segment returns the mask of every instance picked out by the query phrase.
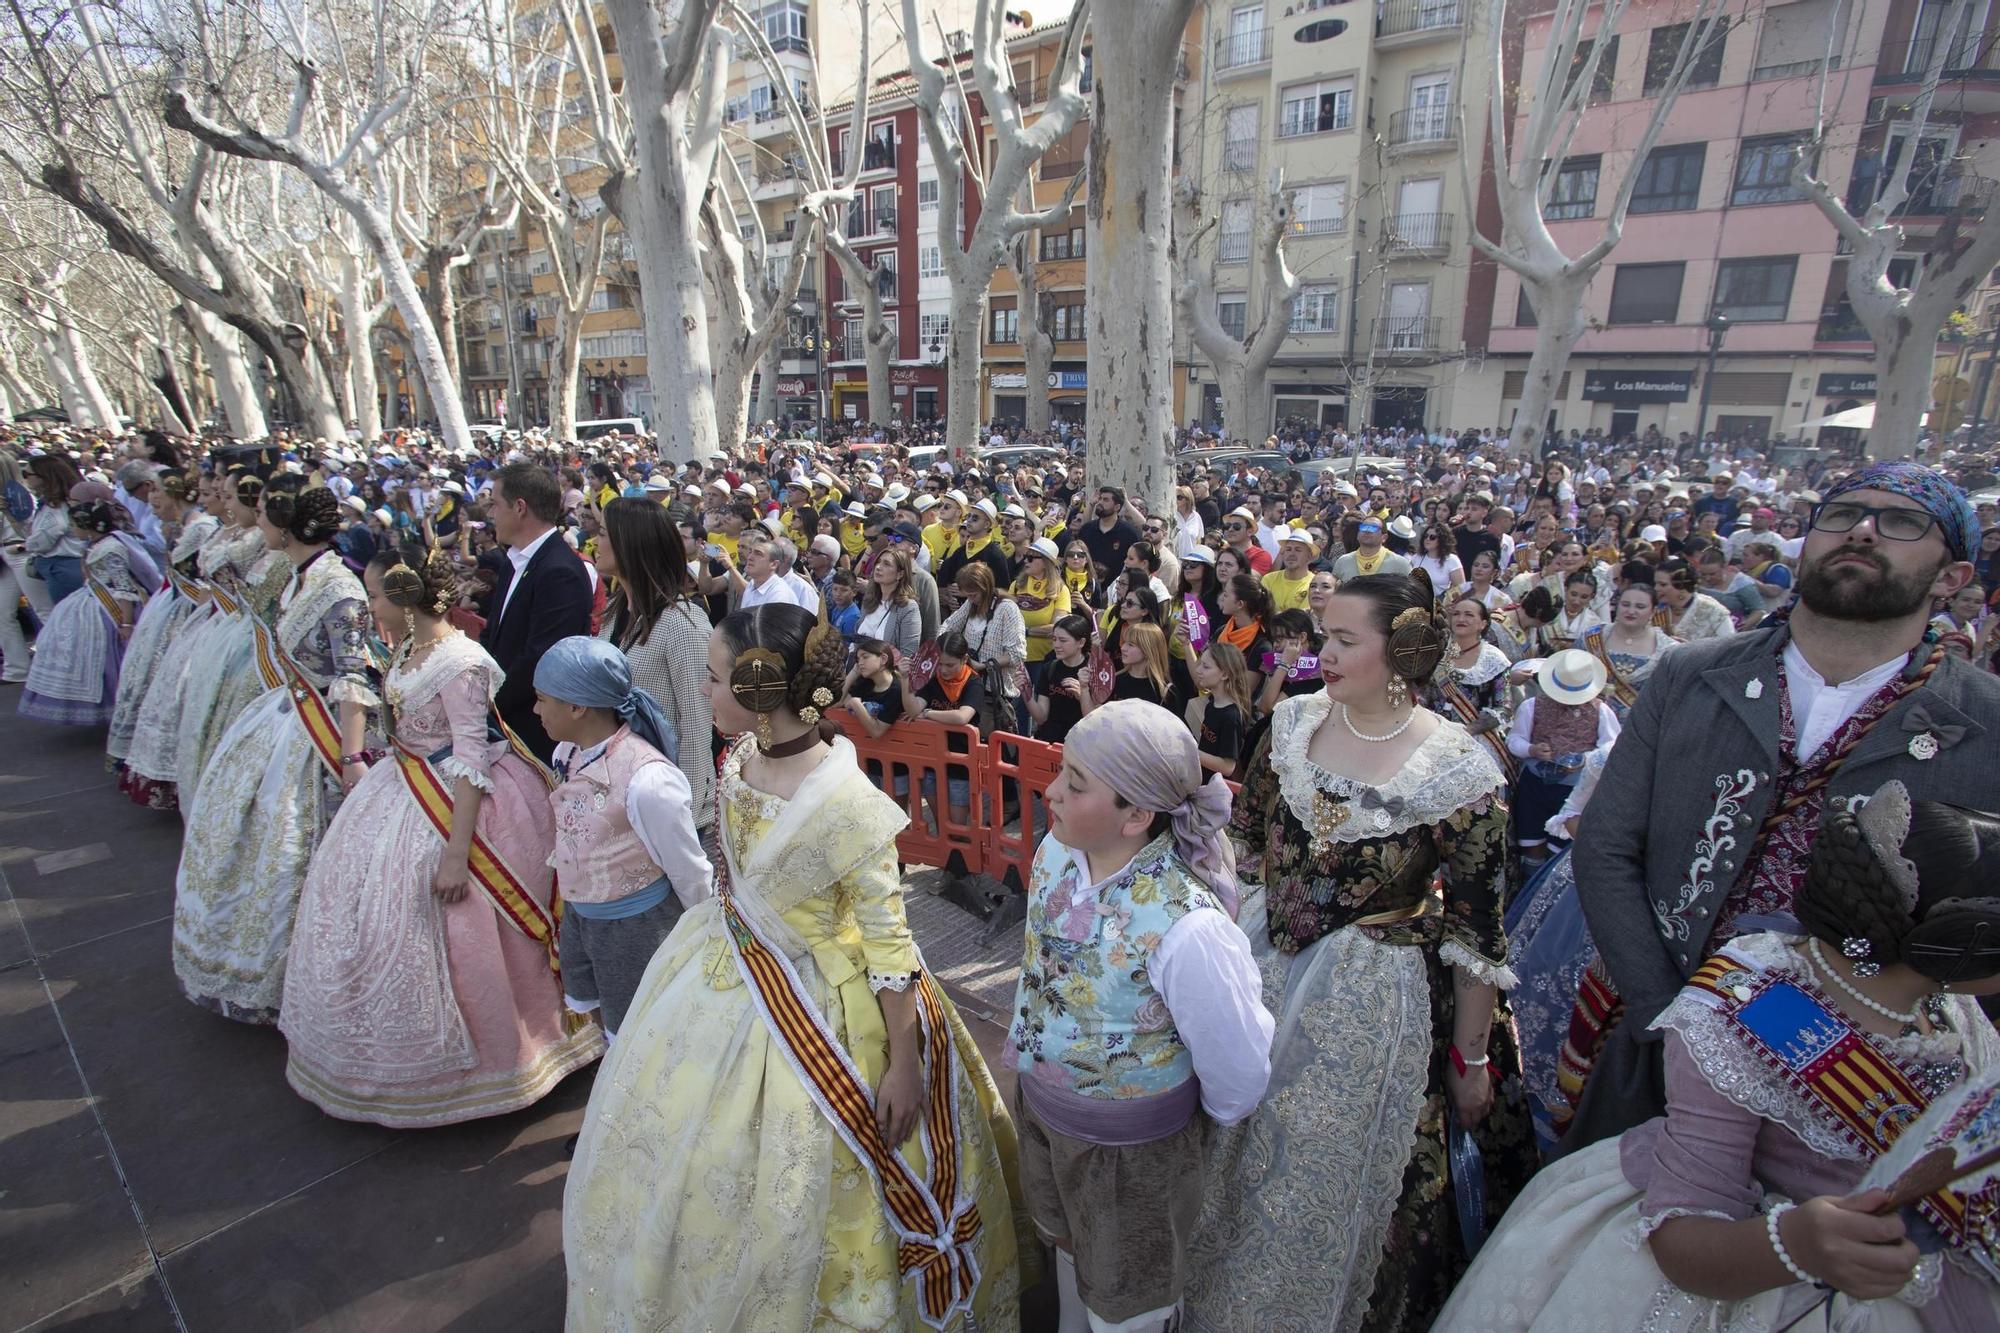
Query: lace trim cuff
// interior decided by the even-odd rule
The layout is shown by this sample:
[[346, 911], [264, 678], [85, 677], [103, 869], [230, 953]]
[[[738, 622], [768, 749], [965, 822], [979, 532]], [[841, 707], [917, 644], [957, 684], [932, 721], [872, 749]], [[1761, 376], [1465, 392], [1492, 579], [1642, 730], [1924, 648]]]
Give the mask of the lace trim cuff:
[[1632, 1226], [1628, 1241], [1632, 1249], [1642, 1248], [1656, 1231], [1668, 1221], [1682, 1217], [1697, 1217], [1710, 1218], [1726, 1222], [1743, 1220], [1721, 1210], [1686, 1207], [1670, 1207], [1654, 1213], [1643, 1213]]
[[878, 994], [886, 990], [900, 993], [908, 990], [914, 979], [914, 972], [885, 973], [870, 969], [868, 973], [868, 982], [872, 992]]
[[496, 791], [494, 780], [486, 770], [472, 766], [454, 755], [449, 755], [436, 762], [435, 766], [440, 775], [450, 782], [461, 778], [470, 782], [482, 792], [491, 795]]
[[364, 685], [344, 677], [335, 677], [330, 683], [326, 691], [327, 702], [332, 705], [351, 703], [367, 707], [380, 707], [381, 701], [376, 693]]
[[1495, 986], [1503, 990], [1512, 990], [1520, 984], [1517, 976], [1507, 965], [1483, 958], [1457, 939], [1446, 939], [1440, 947], [1440, 960], [1447, 965], [1464, 970], [1477, 981]]

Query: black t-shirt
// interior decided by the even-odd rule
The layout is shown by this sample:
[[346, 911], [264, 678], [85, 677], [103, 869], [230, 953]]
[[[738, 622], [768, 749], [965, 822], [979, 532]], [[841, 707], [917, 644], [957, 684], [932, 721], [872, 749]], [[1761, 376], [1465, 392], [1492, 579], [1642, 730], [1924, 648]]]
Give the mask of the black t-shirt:
[[975, 669], [959, 693], [955, 702], [948, 697], [939, 681], [934, 676], [917, 694], [928, 709], [951, 710], [970, 708], [973, 712], [972, 722], [976, 724], [984, 703], [984, 687], [980, 674]]
[[1138, 699], [1162, 706], [1178, 714], [1178, 701], [1175, 691], [1170, 687], [1163, 693], [1154, 684], [1150, 678], [1121, 671], [1115, 676], [1111, 700]]
[[1203, 754], [1234, 760], [1240, 759], [1244, 727], [1242, 712], [1233, 704], [1211, 697], [1204, 711], [1198, 746]]
[[1077, 679], [1087, 688], [1088, 658], [1073, 666], [1067, 666], [1051, 655], [1047, 660], [1039, 691], [1048, 701], [1047, 719], [1035, 729], [1035, 739], [1060, 744], [1081, 718], [1081, 701], [1058, 688], [1064, 680]]
[[1089, 550], [1096, 565], [1115, 574], [1123, 567], [1127, 550], [1142, 534], [1121, 519], [1107, 532], [1103, 530], [1099, 520], [1092, 516], [1083, 523], [1076, 536]]
[[1497, 569], [1500, 564], [1502, 543], [1499, 537], [1483, 526], [1477, 529], [1454, 528], [1455, 551], [1465, 569], [1469, 571], [1474, 558], [1483, 550], [1493, 557]]
[[878, 689], [865, 677], [858, 677], [849, 692], [850, 696], [862, 702], [873, 719], [879, 723], [893, 724], [903, 717], [902, 681], [892, 672], [889, 684]]
[[1221, 521], [1221, 507], [1213, 496], [1209, 496], [1195, 502], [1195, 510], [1204, 523], [1205, 532], [1214, 532], [1219, 528]]

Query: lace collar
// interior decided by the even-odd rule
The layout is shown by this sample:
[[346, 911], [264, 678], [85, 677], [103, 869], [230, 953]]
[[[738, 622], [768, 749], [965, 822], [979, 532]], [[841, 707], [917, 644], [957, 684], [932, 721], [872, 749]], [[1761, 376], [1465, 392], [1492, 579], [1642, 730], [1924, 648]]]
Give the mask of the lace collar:
[[198, 556], [215, 533], [219, 525], [219, 519], [205, 512], [197, 512], [187, 520], [170, 556], [172, 563], [179, 567], [191, 558]]
[[1375, 787], [1332, 772], [1308, 758], [1311, 737], [1332, 714], [1333, 701], [1320, 691], [1281, 701], [1273, 715], [1270, 761], [1279, 778], [1281, 794], [1295, 817], [1308, 831], [1316, 828], [1316, 796], [1320, 793], [1349, 805], [1350, 814], [1335, 827], [1314, 834], [1331, 842], [1353, 842], [1390, 836], [1420, 825], [1432, 825], [1500, 790], [1505, 780], [1488, 749], [1461, 724], [1441, 717], [1437, 728], [1410, 756], [1400, 771], [1389, 781]]
[[361, 583], [336, 556], [330, 559], [317, 559], [301, 571], [300, 582], [296, 592], [279, 616], [277, 630], [280, 641], [289, 651], [309, 637], [314, 629], [335, 606], [344, 601], [363, 601], [367, 595]]
[[477, 671], [484, 677], [486, 699], [490, 704], [505, 676], [496, 661], [477, 643], [462, 633], [455, 631], [436, 643], [414, 669], [407, 669], [400, 663], [390, 670], [385, 680], [385, 691], [394, 707], [405, 713], [418, 709], [435, 697], [443, 687], [468, 672]]
[[1460, 668], [1455, 666], [1450, 668], [1452, 679], [1464, 686], [1477, 686], [1486, 684], [1510, 668], [1512, 664], [1504, 652], [1490, 642], [1482, 639], [1478, 656], [1470, 667]]

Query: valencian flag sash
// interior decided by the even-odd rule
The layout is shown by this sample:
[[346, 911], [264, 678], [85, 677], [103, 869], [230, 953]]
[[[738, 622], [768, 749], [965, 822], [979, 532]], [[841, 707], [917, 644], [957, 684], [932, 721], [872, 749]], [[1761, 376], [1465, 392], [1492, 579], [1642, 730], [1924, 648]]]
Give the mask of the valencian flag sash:
[[122, 628], [130, 624], [130, 618], [123, 605], [109, 590], [105, 585], [94, 576], [86, 575], [85, 580], [86, 585], [116, 625]]
[[212, 599], [221, 609], [233, 617], [242, 611], [242, 602], [219, 583], [212, 583], [211, 587]]
[[1639, 693], [1623, 677], [1610, 652], [1605, 627], [1597, 626], [1583, 636], [1582, 645], [1602, 662], [1607, 671], [1607, 684], [1623, 707], [1628, 711], [1636, 702]]
[[198, 580], [187, 577], [169, 565], [166, 574], [167, 581], [180, 596], [198, 605], [207, 603], [210, 595]]
[[[560, 976], [557, 946], [557, 929], [561, 905], [552, 887], [550, 907], [545, 911], [503, 858], [481, 835], [474, 834], [468, 857], [468, 869], [473, 880], [483, 889], [501, 915], [525, 936], [545, 948], [551, 970]], [[449, 747], [427, 758], [400, 741], [394, 742], [397, 766], [415, 802], [441, 838], [450, 840], [454, 807], [454, 782], [437, 772], [432, 761], [449, 752]], [[553, 775], [536, 760], [517, 735], [502, 722], [501, 731], [513, 752], [529, 760], [546, 785]]]
[[[1688, 986], [1705, 993], [1732, 1033], [1766, 1068], [1789, 1085], [1833, 1132], [1871, 1161], [1888, 1150], [1928, 1105], [1928, 1098], [1904, 1069], [1854, 1029], [1850, 1021], [1785, 972], [1754, 972], [1725, 952], [1708, 961], [1691, 978]], [[1918, 1200], [1915, 1208], [1954, 1247], [1987, 1255], [1994, 1208], [1991, 1192], [1981, 1191], [1971, 1199], [1947, 1187]], [[1977, 1202], [1978, 1222], [1968, 1217], [1968, 1202]]]
[[315, 750], [331, 774], [338, 780], [341, 773], [342, 739], [338, 723], [322, 694], [278, 643], [275, 635], [258, 617], [250, 616], [254, 636], [258, 671], [268, 689], [286, 688]]
[[887, 1219], [898, 1235], [898, 1273], [917, 1284], [920, 1314], [926, 1324], [942, 1329], [956, 1313], [969, 1312], [981, 1276], [972, 1245], [982, 1225], [976, 1202], [960, 1192], [955, 1075], [957, 1060], [942, 996], [928, 972], [919, 967], [914, 980], [926, 1075], [922, 1136], [931, 1160], [930, 1180], [922, 1180], [878, 1129], [872, 1090], [809, 999], [788, 957], [768, 945], [745, 920], [726, 891], [720, 896], [724, 920], [740, 972], [758, 1010], [802, 1084], [839, 1139], [869, 1171], [884, 1202]]
[[[1481, 712], [1455, 679], [1447, 678], [1440, 690], [1441, 696], [1461, 722], [1469, 728], [1481, 721]], [[1519, 762], [1509, 751], [1501, 729], [1495, 728], [1477, 734], [1477, 739], [1483, 743], [1495, 759], [1509, 784], [1517, 782]]]

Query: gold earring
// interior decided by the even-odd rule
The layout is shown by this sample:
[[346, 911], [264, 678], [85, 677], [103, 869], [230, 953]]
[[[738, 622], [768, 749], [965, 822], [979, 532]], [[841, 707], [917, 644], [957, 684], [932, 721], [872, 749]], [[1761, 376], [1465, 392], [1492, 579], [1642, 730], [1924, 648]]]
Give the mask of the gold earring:
[[756, 742], [760, 752], [768, 755], [774, 743], [770, 722], [770, 715], [766, 713], [757, 713], [756, 718]]
[[1393, 676], [1387, 688], [1388, 700], [1391, 708], [1400, 708], [1409, 702], [1410, 694], [1406, 683], [1401, 676]]

